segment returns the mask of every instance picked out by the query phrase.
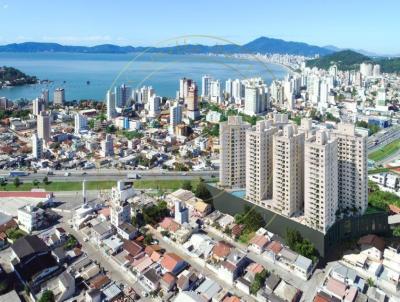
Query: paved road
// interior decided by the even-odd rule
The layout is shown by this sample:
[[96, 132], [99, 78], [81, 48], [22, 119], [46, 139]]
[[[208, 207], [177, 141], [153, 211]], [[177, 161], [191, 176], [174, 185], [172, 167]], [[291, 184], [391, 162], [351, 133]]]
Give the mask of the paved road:
[[[45, 172], [31, 173], [27, 176], [22, 176], [20, 180], [32, 180], [36, 179], [40, 180], [47, 176], [50, 181], [63, 181], [67, 182], [78, 181], [85, 179], [89, 181], [108, 180], [117, 180], [127, 178], [127, 174], [139, 174], [142, 179], [180, 179], [197, 178], [201, 177], [207, 179], [218, 176], [219, 172], [214, 170], [208, 171], [198, 171], [180, 172], [172, 171], [150, 170], [124, 170], [106, 169], [98, 170], [92, 169], [94, 170], [84, 170], [62, 171], [54, 171], [54, 175], [48, 175]], [[3, 170], [0, 174], [8, 176], [9, 171]], [[65, 172], [69, 172], [71, 176], [64, 176]]]

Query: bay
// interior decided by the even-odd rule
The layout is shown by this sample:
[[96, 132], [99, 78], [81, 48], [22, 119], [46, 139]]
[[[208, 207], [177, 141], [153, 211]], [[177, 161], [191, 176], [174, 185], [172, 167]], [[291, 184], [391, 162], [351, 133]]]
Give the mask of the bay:
[[221, 86], [223, 90], [225, 86], [224, 81], [228, 79], [245, 78], [258, 76], [263, 78], [268, 84], [274, 79], [283, 78], [288, 72], [285, 67], [269, 63], [265, 63], [255, 60], [240, 59], [220, 56], [194, 55], [157, 54], [138, 53], [126, 54], [95, 54], [73, 53], [0, 53], [0, 66], [9, 66], [17, 68], [27, 74], [36, 76], [41, 80], [49, 79], [51, 83], [4, 88], [0, 90], [0, 97], [6, 97], [11, 100], [16, 100], [22, 98], [33, 99], [40, 95], [42, 89], [47, 88], [50, 92], [50, 101], [52, 98], [54, 89], [60, 87], [65, 88], [67, 101], [85, 99], [104, 100], [106, 92], [110, 87], [124, 83], [134, 88], [138, 88], [144, 85], [152, 86], [156, 91], [157, 95], [175, 97], [176, 92], [179, 88], [179, 79], [185, 77], [194, 79], [198, 83], [200, 95], [201, 87], [201, 78], [205, 73], [222, 81]]

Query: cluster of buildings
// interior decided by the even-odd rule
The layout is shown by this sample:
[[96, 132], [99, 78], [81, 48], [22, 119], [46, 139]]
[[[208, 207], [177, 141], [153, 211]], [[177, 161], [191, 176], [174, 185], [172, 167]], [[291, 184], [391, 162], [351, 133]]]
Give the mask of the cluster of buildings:
[[396, 301], [399, 283], [399, 252], [397, 248], [391, 247], [386, 247], [385, 242], [383, 239], [374, 235], [367, 235], [359, 239], [358, 244], [359, 250], [345, 254], [339, 262], [334, 263], [327, 273], [324, 279], [318, 288], [317, 293], [313, 301]]
[[258, 121], [254, 127], [243, 121], [240, 116], [229, 116], [228, 121], [220, 123], [220, 186], [231, 190], [246, 189], [246, 199], [261, 206], [272, 210], [287, 217], [303, 216], [308, 226], [325, 233], [338, 217], [338, 211], [349, 211], [354, 209], [354, 213], [364, 213], [368, 204], [367, 171], [367, 137], [357, 133], [354, 126], [350, 124], [338, 124], [336, 129], [328, 129], [321, 127], [313, 126], [311, 119], [302, 118], [300, 127], [290, 122], [285, 114], [277, 114], [268, 119]]

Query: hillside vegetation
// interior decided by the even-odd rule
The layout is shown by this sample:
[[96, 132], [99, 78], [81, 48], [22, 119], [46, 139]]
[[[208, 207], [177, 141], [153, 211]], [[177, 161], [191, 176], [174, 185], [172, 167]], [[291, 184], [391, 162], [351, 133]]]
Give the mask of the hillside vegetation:
[[371, 58], [369, 57], [351, 50], [345, 50], [337, 52], [319, 58], [307, 61], [306, 65], [309, 67], [315, 67], [328, 70], [330, 66], [336, 64], [339, 70], [358, 70], [360, 64], [364, 62], [368, 62], [381, 65], [381, 71], [387, 73], [400, 73], [400, 58]]

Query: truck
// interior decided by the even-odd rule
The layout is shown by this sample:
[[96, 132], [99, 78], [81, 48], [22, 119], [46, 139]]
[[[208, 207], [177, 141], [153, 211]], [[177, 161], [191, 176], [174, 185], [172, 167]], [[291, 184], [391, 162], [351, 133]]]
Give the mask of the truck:
[[138, 174], [134, 173], [128, 173], [127, 176], [128, 179], [139, 179], [142, 177]]
[[9, 174], [10, 177], [19, 177], [28, 176], [29, 174], [28, 172], [22, 171], [10, 171]]

